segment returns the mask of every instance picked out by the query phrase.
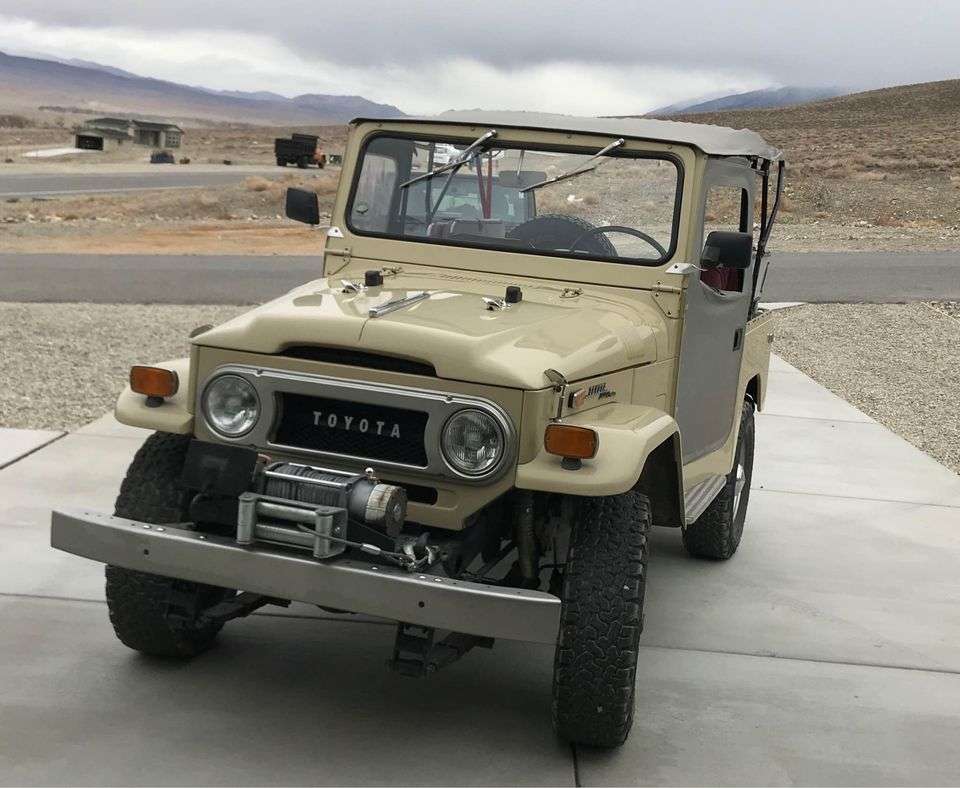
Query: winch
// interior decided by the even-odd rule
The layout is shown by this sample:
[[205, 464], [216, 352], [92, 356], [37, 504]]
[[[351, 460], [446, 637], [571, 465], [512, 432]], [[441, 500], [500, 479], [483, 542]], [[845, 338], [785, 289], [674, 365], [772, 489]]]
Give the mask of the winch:
[[377, 533], [389, 537], [396, 545], [406, 514], [406, 492], [402, 487], [381, 483], [369, 468], [364, 474], [352, 474], [330, 469], [294, 463], [273, 462], [263, 467], [256, 475], [254, 490], [240, 493], [237, 520], [237, 543], [249, 545], [261, 540], [310, 548], [315, 558], [322, 559], [340, 555], [349, 545], [375, 555], [395, 556], [396, 563], [407, 563], [405, 554], [392, 552], [374, 544], [348, 539], [349, 521], [372, 527]]
[[345, 507], [352, 519], [377, 527], [393, 537], [397, 537], [402, 527], [406, 512], [406, 491], [401, 487], [379, 482], [370, 468], [363, 474], [349, 474], [332, 470], [294, 463], [273, 463], [263, 470], [262, 493], [266, 495], [305, 503]]

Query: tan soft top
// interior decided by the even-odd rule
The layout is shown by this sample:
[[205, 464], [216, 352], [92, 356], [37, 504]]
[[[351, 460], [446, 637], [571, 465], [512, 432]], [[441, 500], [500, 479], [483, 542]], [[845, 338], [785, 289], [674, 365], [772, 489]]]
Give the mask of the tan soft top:
[[528, 128], [552, 131], [578, 132], [694, 146], [710, 156], [743, 156], [774, 160], [780, 158], [782, 152], [768, 143], [758, 133], [745, 129], [738, 130], [720, 126], [643, 118], [591, 118], [521, 111], [499, 111], [493, 112], [470, 110], [466, 111], [450, 111], [434, 116], [391, 118], [357, 118], [354, 122], [369, 120], [404, 123], [442, 123], [474, 126]]

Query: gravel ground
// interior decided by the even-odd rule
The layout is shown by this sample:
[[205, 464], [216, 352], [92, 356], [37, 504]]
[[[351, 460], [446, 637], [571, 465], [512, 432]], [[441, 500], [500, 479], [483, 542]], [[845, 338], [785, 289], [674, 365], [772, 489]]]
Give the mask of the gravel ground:
[[0, 303], [0, 381], [0, 426], [55, 429], [73, 429], [91, 421], [111, 409], [125, 381], [133, 363], [150, 363], [188, 355], [187, 335], [194, 327], [207, 323], [219, 323], [249, 308], [226, 306], [168, 306]]
[[960, 306], [956, 302], [935, 304], [879, 305], [808, 305], [785, 310], [779, 315], [774, 350], [793, 365], [956, 472], [960, 473], [960, 422], [956, 412], [960, 391]]

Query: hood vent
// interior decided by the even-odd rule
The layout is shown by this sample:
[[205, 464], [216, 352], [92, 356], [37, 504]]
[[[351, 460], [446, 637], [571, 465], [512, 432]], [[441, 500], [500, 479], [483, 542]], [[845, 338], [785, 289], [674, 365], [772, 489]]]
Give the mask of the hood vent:
[[288, 347], [277, 355], [287, 357], [392, 372], [431, 377], [437, 377], [436, 368], [431, 364], [424, 362], [371, 353], [354, 349], [303, 345]]

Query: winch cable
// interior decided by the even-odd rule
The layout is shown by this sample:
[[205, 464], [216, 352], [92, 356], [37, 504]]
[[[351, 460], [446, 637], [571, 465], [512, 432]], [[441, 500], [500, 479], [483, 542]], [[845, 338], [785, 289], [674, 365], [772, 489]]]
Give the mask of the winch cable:
[[[408, 568], [415, 564], [415, 560], [404, 554], [385, 550], [373, 544], [359, 542], [332, 536], [321, 536], [321, 538], [340, 543], [359, 549], [363, 552], [380, 557], [386, 558], [393, 561], [403, 568]], [[307, 526], [302, 524], [298, 524], [298, 528], [302, 531], [311, 535], [317, 536], [316, 530]]]

